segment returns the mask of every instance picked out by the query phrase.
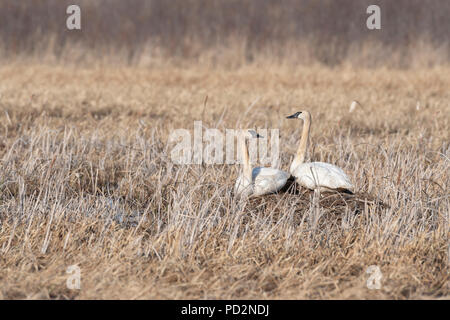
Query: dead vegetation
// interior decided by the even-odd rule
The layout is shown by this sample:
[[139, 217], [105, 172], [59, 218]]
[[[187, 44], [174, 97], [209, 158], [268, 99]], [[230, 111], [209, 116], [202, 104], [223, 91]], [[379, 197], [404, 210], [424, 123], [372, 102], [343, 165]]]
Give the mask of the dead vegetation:
[[133, 0], [130, 4], [119, 0], [76, 0], [82, 11], [82, 30], [73, 32], [66, 29], [66, 8], [74, 2], [66, 0], [36, 0], [32, 2], [20, 2], [16, 0], [2, 0], [0, 4], [0, 19], [3, 23], [0, 32], [0, 53], [3, 58], [33, 59], [39, 63], [61, 61], [75, 65], [82, 63], [94, 65], [106, 61], [115, 64], [119, 61], [131, 65], [158, 65], [157, 57], [180, 64], [195, 62], [213, 67], [219, 65], [240, 66], [252, 63], [263, 63], [267, 61], [308, 65], [318, 63], [328, 66], [349, 64], [366, 67], [390, 67], [405, 68], [417, 66], [426, 67], [448, 64], [450, 60], [450, 39], [447, 34], [450, 27], [450, 2], [446, 0], [425, 1], [421, 0], [377, 0], [381, 10], [381, 29], [374, 31], [366, 28], [367, 8], [374, 3], [370, 0], [289, 0], [267, 1], [239, 0]]
[[[450, 73], [447, 68], [407, 70], [295, 67], [268, 64], [265, 69], [251, 65], [234, 69], [204, 67], [200, 65], [143, 69], [106, 66], [95, 68], [27, 65], [16, 63], [0, 68], [0, 106], [0, 297], [7, 299], [34, 298], [101, 299], [105, 298], [150, 299], [223, 299], [374, 298], [414, 299], [429, 298], [448, 299], [449, 151]], [[309, 159], [334, 163], [346, 171], [359, 191], [355, 196], [335, 194], [316, 196], [304, 190], [277, 194], [243, 203], [235, 200], [232, 191], [238, 168], [231, 165], [199, 165], [179, 166], [172, 164], [167, 139], [169, 131], [178, 127], [193, 131], [193, 120], [202, 120], [205, 127], [234, 128], [244, 109], [248, 111], [243, 123], [251, 128], [280, 128], [282, 167], [287, 169], [300, 135], [301, 124], [284, 121], [285, 116], [301, 109], [310, 109], [315, 122], [311, 133], [315, 147], [309, 151]], [[379, 265], [383, 275], [380, 291], [366, 288], [369, 265]], [[75, 264], [81, 268], [81, 290], [68, 290], [66, 268]], [[348, 115], [348, 104], [357, 98], [365, 107]], [[424, 107], [419, 111], [415, 108], [417, 100]]]

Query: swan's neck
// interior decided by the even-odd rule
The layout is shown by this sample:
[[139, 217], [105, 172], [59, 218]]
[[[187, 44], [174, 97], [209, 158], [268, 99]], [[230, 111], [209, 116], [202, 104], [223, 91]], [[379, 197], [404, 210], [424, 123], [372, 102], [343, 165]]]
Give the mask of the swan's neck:
[[245, 136], [242, 136], [241, 139], [241, 146], [240, 144], [241, 149], [241, 153], [243, 157], [243, 173], [244, 183], [246, 186], [252, 183], [252, 170], [250, 162], [249, 154], [247, 145], [246, 140], [247, 140]]
[[310, 134], [311, 116], [308, 112], [304, 112], [305, 114], [303, 127], [301, 139], [298, 147], [296, 155], [291, 164], [290, 168], [290, 172], [293, 173], [293, 172], [300, 164], [304, 163], [305, 158], [308, 145], [309, 135]]

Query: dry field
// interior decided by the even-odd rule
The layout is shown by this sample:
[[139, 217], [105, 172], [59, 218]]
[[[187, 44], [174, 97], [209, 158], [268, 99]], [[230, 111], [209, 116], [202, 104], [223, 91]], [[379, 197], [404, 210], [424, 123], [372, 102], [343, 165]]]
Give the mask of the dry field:
[[[408, 70], [299, 67], [267, 64], [243, 66], [235, 69], [204, 67], [197, 65], [165, 65], [148, 68], [105, 66], [82, 67], [14, 63], [0, 66], [0, 298], [9, 299], [318, 299], [449, 299], [449, 160], [450, 68]], [[247, 127], [280, 129], [282, 168], [287, 170], [300, 136], [302, 121], [289, 121], [284, 117], [302, 109], [310, 110], [313, 117], [309, 160], [330, 162], [342, 167], [348, 174], [359, 193], [353, 198], [334, 194], [317, 199], [309, 192], [288, 192], [243, 202], [234, 199], [232, 189], [240, 169], [234, 165], [172, 165], [167, 138], [172, 129], [183, 128], [193, 130], [194, 120], [202, 120], [205, 127], [218, 129], [235, 128], [239, 119]], [[73, 290], [66, 288], [67, 267], [75, 264], [81, 269], [81, 289]], [[382, 271], [381, 289], [367, 289], [366, 282], [370, 276], [366, 271], [373, 264]], [[364, 107], [349, 115], [348, 106], [354, 98]]]

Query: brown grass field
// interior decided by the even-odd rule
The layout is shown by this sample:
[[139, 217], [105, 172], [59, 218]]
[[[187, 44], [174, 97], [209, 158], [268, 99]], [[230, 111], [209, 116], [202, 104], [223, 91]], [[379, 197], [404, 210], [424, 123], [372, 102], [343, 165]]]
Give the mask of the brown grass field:
[[[449, 299], [449, 160], [450, 68], [369, 69], [346, 67], [329, 68], [317, 65], [295, 67], [270, 63], [245, 65], [237, 68], [207, 67], [196, 64], [155, 66], [147, 68], [106, 65], [83, 67], [17, 62], [1, 65], [0, 70], [0, 251], [0, 298], [7, 299], [415, 299]], [[285, 116], [304, 109], [311, 111], [313, 119], [308, 160], [329, 162], [344, 168], [358, 190], [355, 196], [323, 195], [319, 199], [302, 189], [298, 194], [287, 192], [241, 202], [233, 197], [233, 186], [240, 169], [237, 165], [175, 165], [171, 163], [168, 136], [172, 129], [183, 128], [193, 131], [194, 120], [202, 120], [205, 127], [220, 129], [235, 128], [239, 119], [249, 128], [276, 128], [280, 129], [282, 169], [287, 170], [300, 137], [302, 122], [285, 120]], [[377, 265], [382, 272], [381, 289], [367, 289], [367, 267]], [[81, 269], [81, 289], [67, 289], [67, 267], [75, 264]], [[348, 108], [354, 98], [364, 107], [349, 115]]]

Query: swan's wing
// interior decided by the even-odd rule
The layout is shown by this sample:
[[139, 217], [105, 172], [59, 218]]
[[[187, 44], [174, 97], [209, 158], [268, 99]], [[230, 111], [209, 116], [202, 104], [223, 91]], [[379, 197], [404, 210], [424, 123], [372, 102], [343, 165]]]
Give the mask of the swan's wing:
[[334, 165], [328, 163], [320, 162], [313, 162], [311, 163], [304, 163], [300, 165], [295, 169], [294, 174], [300, 184], [310, 189], [314, 189], [319, 186], [324, 187], [331, 189], [347, 189], [352, 190], [353, 186], [349, 178], [342, 169]]
[[253, 169], [252, 173], [254, 184], [255, 191], [255, 195], [261, 195], [276, 192], [280, 190], [286, 183], [291, 174], [284, 171], [273, 168], [258, 167]]

